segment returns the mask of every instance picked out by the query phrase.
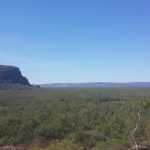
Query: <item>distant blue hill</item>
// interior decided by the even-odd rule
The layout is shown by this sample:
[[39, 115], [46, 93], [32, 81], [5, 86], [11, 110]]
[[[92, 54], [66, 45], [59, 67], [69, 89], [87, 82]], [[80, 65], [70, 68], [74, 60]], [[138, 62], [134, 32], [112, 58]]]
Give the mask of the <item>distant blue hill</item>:
[[59, 83], [43, 84], [39, 86], [42, 88], [98, 88], [113, 87], [150, 87], [150, 82], [134, 82], [122, 83], [106, 82], [89, 82], [85, 83]]

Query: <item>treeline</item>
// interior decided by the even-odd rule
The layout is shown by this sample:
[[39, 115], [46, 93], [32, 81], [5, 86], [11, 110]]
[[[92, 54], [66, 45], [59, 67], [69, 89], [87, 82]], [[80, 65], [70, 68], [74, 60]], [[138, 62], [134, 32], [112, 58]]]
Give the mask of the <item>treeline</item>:
[[150, 115], [150, 88], [109, 88], [107, 89], [57, 89], [43, 90], [39, 89], [27, 90], [18, 90], [0, 91], [0, 146], [11, 145], [17, 145], [28, 146], [34, 149], [42, 148], [46, 149], [59, 150], [98, 150], [98, 149], [105, 150], [110, 150], [127, 149], [133, 144], [131, 133], [135, 127], [138, 118], [137, 113], [140, 112], [142, 117], [139, 127], [135, 135], [136, 140], [141, 144], [150, 145]]

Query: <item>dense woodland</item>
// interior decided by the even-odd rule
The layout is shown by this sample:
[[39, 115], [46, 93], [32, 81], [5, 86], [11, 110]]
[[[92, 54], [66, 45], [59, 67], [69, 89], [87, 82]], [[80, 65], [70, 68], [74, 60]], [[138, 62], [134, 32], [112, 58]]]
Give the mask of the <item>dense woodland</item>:
[[118, 150], [123, 149], [127, 150], [133, 143], [131, 133], [135, 127], [138, 118], [137, 113], [140, 112], [141, 116], [141, 120], [137, 131], [135, 134], [135, 138], [139, 144], [150, 145], [150, 88], [113, 88], [91, 89], [44, 89], [22, 90], [0, 90], [0, 146], [11, 145], [27, 146], [33, 150], [37, 150], [41, 148], [47, 150]]

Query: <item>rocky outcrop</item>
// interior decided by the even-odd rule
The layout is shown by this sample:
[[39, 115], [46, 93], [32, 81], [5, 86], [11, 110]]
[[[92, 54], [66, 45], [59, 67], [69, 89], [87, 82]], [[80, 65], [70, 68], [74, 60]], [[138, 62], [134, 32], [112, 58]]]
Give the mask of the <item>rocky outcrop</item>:
[[148, 147], [140, 145], [133, 145], [131, 149], [132, 150], [148, 150]]
[[0, 147], [0, 150], [29, 150], [27, 148], [21, 147], [10, 146], [6, 146], [4, 147]]
[[30, 86], [30, 84], [27, 78], [23, 76], [22, 76], [21, 72], [18, 67], [12, 66], [8, 66], [0, 65], [0, 83], [4, 83], [4, 84], [8, 83], [13, 84], [21, 84], [25, 85]]

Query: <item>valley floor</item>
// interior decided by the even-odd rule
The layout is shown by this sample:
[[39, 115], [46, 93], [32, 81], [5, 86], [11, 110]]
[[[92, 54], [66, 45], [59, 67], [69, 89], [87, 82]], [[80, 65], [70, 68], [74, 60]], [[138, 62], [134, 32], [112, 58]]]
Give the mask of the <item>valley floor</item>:
[[72, 89], [42, 89], [20, 90], [8, 90], [0, 91], [0, 146], [10, 145], [25, 146], [33, 150], [43, 149], [44, 150], [111, 150], [129, 149], [134, 144], [132, 138], [131, 134], [135, 127], [138, 119], [138, 113], [140, 113], [141, 117], [138, 128], [134, 135], [136, 141], [140, 144], [150, 146], [150, 88], [117, 88], [85, 89], [79, 89], [76, 88]]

